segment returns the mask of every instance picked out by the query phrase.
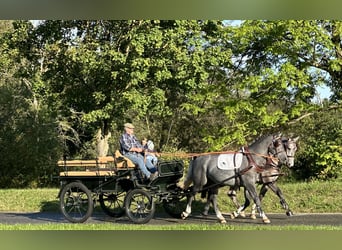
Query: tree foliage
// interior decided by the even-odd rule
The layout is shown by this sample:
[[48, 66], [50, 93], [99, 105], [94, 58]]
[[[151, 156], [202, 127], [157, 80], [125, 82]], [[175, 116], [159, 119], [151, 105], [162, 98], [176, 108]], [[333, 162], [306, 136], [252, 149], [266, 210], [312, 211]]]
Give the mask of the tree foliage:
[[[303, 145], [298, 164], [301, 178], [307, 179], [312, 176], [325, 179], [338, 176], [341, 156], [339, 126], [333, 123], [340, 124], [341, 76], [342, 53], [341, 48], [341, 22], [326, 20], [292, 20], [274, 21], [260, 20], [244, 21], [235, 26], [226, 21], [204, 20], [44, 20], [34, 25], [27, 21], [0, 21], [0, 61], [1, 131], [0, 138], [3, 163], [0, 182], [1, 186], [30, 185], [44, 185], [56, 159], [61, 156], [91, 158], [108, 153], [118, 147], [117, 140], [125, 122], [134, 122], [137, 128], [137, 135], [151, 137], [159, 150], [206, 151], [235, 149], [263, 134], [282, 131], [302, 136]], [[314, 102], [317, 86], [329, 86], [333, 96], [323, 104]], [[330, 116], [322, 116], [321, 113], [327, 111]], [[330, 126], [322, 126], [323, 118], [326, 123]], [[40, 173], [45, 181], [38, 180]], [[14, 179], [15, 171], [20, 174]], [[333, 105], [338, 108], [328, 110]]]
[[[334, 107], [320, 112], [312, 113], [312, 115], [305, 118], [303, 122], [294, 126], [294, 129], [300, 133], [302, 137], [298, 158], [295, 170], [295, 178], [308, 180], [317, 179], [326, 180], [340, 178], [342, 177], [342, 112], [334, 106]], [[329, 103], [325, 102], [326, 106]]]
[[51, 114], [47, 104], [43, 102], [36, 90], [35, 84], [42, 84], [35, 76], [25, 74], [22, 69], [30, 66], [30, 62], [21, 58], [21, 47], [27, 39], [26, 27], [27, 23], [15, 23], [2, 21], [0, 27], [0, 62], [1, 66], [0, 79], [0, 119], [1, 123], [0, 132], [0, 155], [1, 159], [0, 166], [0, 187], [21, 187], [26, 186], [35, 187], [49, 184], [54, 170], [51, 163], [56, 161], [59, 157], [59, 147], [58, 138], [56, 134], [54, 118]]

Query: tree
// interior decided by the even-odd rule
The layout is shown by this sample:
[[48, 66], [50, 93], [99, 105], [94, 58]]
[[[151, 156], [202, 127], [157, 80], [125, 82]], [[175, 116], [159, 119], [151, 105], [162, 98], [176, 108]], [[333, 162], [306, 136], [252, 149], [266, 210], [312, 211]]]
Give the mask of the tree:
[[342, 174], [342, 149], [341, 145], [342, 141], [342, 116], [341, 109], [338, 109], [337, 106], [330, 106], [331, 102], [325, 100], [323, 108], [320, 107], [321, 112], [315, 112], [310, 115], [303, 118], [300, 123], [294, 123], [292, 127], [296, 131], [301, 135], [301, 140], [298, 154], [296, 167], [294, 170], [294, 177], [301, 180], [312, 180], [314, 179], [325, 180], [341, 178]]
[[[299, 156], [298, 165], [298, 176], [305, 179], [316, 178], [324, 179], [335, 178], [340, 174], [339, 168], [341, 164], [340, 129], [341, 118], [339, 113], [341, 96], [341, 21], [302, 21], [286, 20], [288, 21], [247, 21], [237, 28], [233, 42], [235, 59], [237, 67], [242, 73], [243, 79], [248, 79], [242, 89], [247, 89], [248, 95], [256, 100], [253, 109], [254, 113], [263, 108], [267, 113], [258, 118], [260, 124], [268, 126], [263, 122], [271, 118], [278, 128], [300, 134], [303, 141], [302, 151]], [[316, 86], [326, 85], [330, 87], [334, 94], [330, 102], [322, 103], [318, 105], [312, 101], [316, 91]]]
[[[156, 131], [153, 135], [157, 137], [161, 146], [169, 142], [169, 132], [174, 124], [178, 122], [184, 115], [180, 117], [185, 103], [191, 102], [193, 96], [206, 95], [206, 89], [208, 72], [205, 68], [219, 52], [204, 47], [207, 38], [203, 34], [211, 36], [210, 31], [220, 26], [220, 23], [196, 21], [48, 21], [43, 22], [37, 27], [32, 40], [38, 41], [31, 52], [38, 55], [36, 61], [42, 69], [42, 79], [46, 84], [46, 88], [51, 98], [49, 100], [61, 117], [71, 117], [74, 113], [79, 115], [81, 123], [73, 125], [79, 133], [79, 137], [87, 140], [100, 128], [99, 136], [108, 141], [111, 126], [119, 129], [124, 122], [133, 120], [147, 129], [146, 133], [152, 135], [152, 129], [162, 131], [159, 136]], [[107, 154], [106, 150], [98, 150], [97, 155]], [[210, 58], [206, 58], [207, 51], [211, 53]]]
[[326, 78], [326, 72], [317, 67], [328, 51], [333, 55], [334, 48], [325, 28], [329, 24], [316, 21], [245, 21], [240, 27], [225, 26], [222, 22], [206, 21], [131, 21], [44, 21], [38, 27], [36, 33], [37, 47], [44, 70], [44, 81], [49, 82], [49, 90], [54, 98], [59, 100], [58, 111], [63, 110], [62, 118], [77, 114], [81, 117], [79, 127], [87, 127], [87, 134], [79, 136], [89, 141], [89, 136], [95, 134], [96, 128], [101, 128], [99, 135], [106, 139], [111, 127], [119, 129], [124, 121], [133, 120], [147, 129], [146, 133], [152, 135], [153, 131], [161, 131], [161, 135], [153, 134], [160, 141], [159, 146], [167, 144], [173, 135], [182, 135], [181, 139], [175, 139], [178, 148], [201, 143], [202, 147], [189, 147], [195, 149], [220, 149], [244, 143], [258, 135], [276, 130], [297, 118], [306, 110], [310, 109], [316, 86], [320, 85]]
[[[117, 21], [93, 20], [75, 20], [61, 21], [45, 20], [34, 27], [29, 22], [19, 21], [13, 22], [13, 30], [2, 37], [3, 50], [10, 52], [0, 56], [2, 65], [9, 66], [10, 91], [6, 98], [13, 102], [13, 96], [19, 96], [15, 112], [31, 111], [21, 116], [19, 129], [13, 135], [23, 132], [27, 135], [24, 124], [34, 124], [36, 131], [47, 130], [52, 143], [64, 145], [64, 154], [73, 157], [91, 158], [107, 154], [110, 149], [108, 142], [115, 149], [124, 122], [135, 122], [139, 137], [147, 136], [152, 138], [159, 149], [170, 151], [178, 150], [194, 152], [214, 151], [237, 148], [263, 134], [281, 131], [293, 132], [294, 128], [319, 112], [340, 105], [340, 21], [304, 21], [298, 20], [272, 21], [262, 20], [244, 21], [240, 26], [232, 26], [226, 22], [210, 20], [121, 20]], [[320, 106], [312, 101], [317, 87], [324, 84], [331, 88], [335, 95], [328, 106]], [[7, 104], [5, 115], [13, 112]], [[53, 152], [63, 154], [55, 147]], [[8, 121], [9, 127], [16, 127]], [[331, 141], [335, 146], [337, 141]]]
[[28, 68], [31, 63], [21, 57], [22, 42], [26, 41], [29, 28], [29, 24], [25, 22], [11, 22], [1, 21], [0, 27], [6, 27], [0, 31], [0, 64], [1, 68], [0, 77], [0, 115], [1, 119], [0, 136], [0, 155], [1, 159], [0, 176], [0, 186], [3, 188], [32, 186], [30, 187], [45, 186], [51, 183], [51, 176], [55, 169], [53, 167], [59, 155], [57, 137], [55, 133], [56, 124], [51, 116], [47, 106], [41, 101], [35, 89], [35, 85], [39, 84], [39, 80], [32, 75], [27, 77], [21, 69]]

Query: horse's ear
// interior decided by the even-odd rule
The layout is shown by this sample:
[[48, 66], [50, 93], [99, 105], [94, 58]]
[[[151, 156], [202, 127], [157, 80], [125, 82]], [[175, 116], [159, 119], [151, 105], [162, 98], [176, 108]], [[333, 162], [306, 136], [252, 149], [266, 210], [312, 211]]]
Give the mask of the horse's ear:
[[283, 133], [279, 132], [273, 136], [274, 140], [280, 139], [282, 136], [282, 134]]
[[299, 140], [300, 136], [296, 136], [298, 137], [291, 139], [295, 142], [297, 142]]

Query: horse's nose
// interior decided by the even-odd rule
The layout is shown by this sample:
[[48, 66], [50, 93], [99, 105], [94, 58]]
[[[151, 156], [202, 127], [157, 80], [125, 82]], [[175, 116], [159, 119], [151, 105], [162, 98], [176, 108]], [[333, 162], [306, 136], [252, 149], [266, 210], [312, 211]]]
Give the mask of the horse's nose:
[[294, 166], [294, 159], [292, 158], [288, 158], [288, 165], [290, 168]]

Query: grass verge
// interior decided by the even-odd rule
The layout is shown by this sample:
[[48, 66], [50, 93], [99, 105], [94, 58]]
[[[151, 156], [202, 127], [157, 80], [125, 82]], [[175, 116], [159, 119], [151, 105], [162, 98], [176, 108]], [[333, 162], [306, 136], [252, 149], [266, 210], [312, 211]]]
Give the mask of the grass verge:
[[[118, 225], [114, 223], [94, 224], [87, 223], [81, 224], [57, 223], [49, 224], [34, 224], [14, 225], [0, 224], [0, 230], [276, 230], [341, 230], [341, 227], [321, 226], [283, 226], [281, 227], [269, 225], [253, 226], [212, 225], [193, 225], [195, 224], [161, 226], [162, 225]], [[279, 184], [291, 209], [296, 213], [334, 213], [341, 212], [342, 197], [340, 194], [342, 190], [342, 183], [337, 181], [333, 182], [316, 182]], [[57, 196], [59, 191], [57, 187], [47, 189], [6, 189], [0, 190], [0, 212], [59, 212], [59, 202]], [[273, 213], [284, 213], [283, 209], [280, 204], [277, 196], [273, 193], [270, 190], [263, 201], [264, 212]], [[225, 187], [220, 190], [219, 201], [219, 205], [222, 212], [227, 213], [236, 210], [226, 194], [228, 188]], [[200, 199], [200, 195], [198, 195], [193, 210], [202, 210], [205, 200]], [[241, 202], [243, 202], [242, 192], [239, 192], [238, 197]], [[97, 210], [101, 211], [98, 205]]]

